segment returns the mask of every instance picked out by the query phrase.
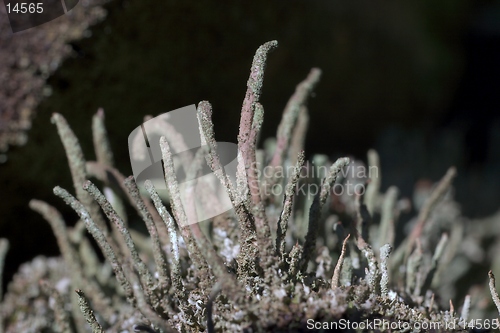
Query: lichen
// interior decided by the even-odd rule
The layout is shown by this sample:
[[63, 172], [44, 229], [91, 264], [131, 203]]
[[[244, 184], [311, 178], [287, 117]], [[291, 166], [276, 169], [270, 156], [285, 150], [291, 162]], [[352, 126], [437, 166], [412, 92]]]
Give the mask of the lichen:
[[[93, 128], [97, 161], [85, 161], [77, 139], [64, 118], [57, 114], [53, 116], [68, 156], [76, 195], [56, 185], [53, 192], [78, 214], [80, 220], [73, 228], [67, 227], [57, 209], [41, 201], [31, 200], [30, 207], [42, 215], [52, 227], [62, 253], [61, 258], [38, 258], [22, 267], [11, 283], [1, 305], [0, 328], [6, 332], [236, 332], [299, 331], [309, 328], [310, 321], [329, 323], [348, 319], [355, 322], [376, 319], [403, 323], [412, 329], [394, 329], [390, 331], [427, 331], [421, 328], [432, 324], [439, 331], [465, 331], [469, 328], [449, 324], [465, 322], [470, 318], [492, 318], [500, 308], [493, 272], [489, 272], [489, 288], [471, 290], [458, 317], [450, 298], [441, 301], [438, 294], [447, 292], [438, 282], [456, 283], [460, 275], [446, 276], [456, 260], [470, 266], [472, 255], [456, 244], [480, 241], [499, 217], [474, 222], [473, 232], [466, 234], [466, 218], [460, 218], [449, 192], [456, 170], [451, 167], [421, 208], [412, 231], [405, 240], [396, 242], [396, 223], [405, 206], [399, 202], [397, 187], [390, 187], [385, 194], [380, 192], [379, 173], [371, 177], [365, 194], [338, 195], [333, 189], [349, 180], [345, 170], [359, 162], [346, 158], [331, 162], [326, 158], [312, 157], [329, 170], [310, 176], [302, 174], [317, 166], [307, 162], [302, 148], [305, 134], [307, 97], [319, 80], [319, 70], [314, 69], [298, 87], [285, 110], [274, 149], [257, 150], [264, 109], [259, 102], [267, 53], [278, 44], [270, 41], [258, 49], [253, 62], [242, 112], [238, 142], [239, 152], [236, 188], [222, 167], [213, 128], [211, 105], [205, 101], [199, 103], [197, 113], [203, 147], [190, 157], [189, 178], [195, 178], [205, 161], [226, 190], [234, 208], [208, 221], [212, 228], [202, 229], [199, 224], [188, 223], [189, 213], [196, 209], [193, 200], [183, 203], [168, 140], [164, 136], [160, 141], [165, 176], [170, 200], [164, 203], [151, 182], [145, 182], [147, 195], [142, 195], [132, 177], [126, 178], [116, 169], [106, 136], [103, 111], [97, 111]], [[150, 239], [129, 227], [121, 198], [126, 198], [145, 223]], [[95, 240], [105, 259], [102, 263], [84, 232], [85, 228]], [[368, 154], [369, 165], [379, 168], [378, 154], [372, 150]], [[303, 184], [317, 186], [316, 194], [300, 193]], [[0, 269], [8, 246], [3, 239], [0, 243]], [[89, 178], [96, 178], [105, 184], [102, 192]], [[111, 182], [120, 184], [121, 194], [110, 187]], [[308, 230], [304, 237], [297, 237], [297, 230]], [[273, 171], [267, 176], [261, 170], [269, 166]], [[278, 185], [285, 191], [268, 191]]]

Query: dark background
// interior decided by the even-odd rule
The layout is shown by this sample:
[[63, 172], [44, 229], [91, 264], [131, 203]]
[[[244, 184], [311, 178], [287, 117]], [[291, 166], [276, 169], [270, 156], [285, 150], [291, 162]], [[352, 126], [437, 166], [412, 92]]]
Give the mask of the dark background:
[[114, 0], [107, 5], [108, 18], [93, 28], [91, 37], [72, 43], [74, 53], [47, 82], [54, 92], [39, 107], [26, 146], [12, 150], [6, 163], [0, 165], [0, 236], [9, 238], [11, 245], [6, 264], [6, 280], [10, 279], [19, 264], [39, 254], [56, 255], [59, 250], [47, 222], [27, 207], [30, 198], [42, 199], [59, 208], [68, 222], [77, 220], [76, 215], [51, 193], [56, 184], [72, 190], [70, 176], [63, 149], [50, 118], [53, 112], [63, 113], [80, 140], [87, 160], [94, 159], [91, 135], [91, 117], [99, 107], [104, 107], [108, 129], [118, 168], [125, 174], [131, 174], [127, 143], [128, 134], [141, 123], [145, 114], [155, 115], [203, 100], [209, 100], [213, 104], [217, 139], [221, 141], [236, 141], [239, 114], [253, 55], [258, 46], [269, 40], [278, 39], [279, 47], [269, 56], [262, 99], [266, 114], [262, 138], [273, 136], [283, 109], [296, 84], [304, 79], [312, 66], [323, 69], [322, 80], [309, 104], [310, 124], [306, 146], [306, 154], [325, 153], [334, 157], [347, 154], [364, 160], [368, 148], [376, 148], [381, 154], [383, 187], [396, 184], [405, 196], [410, 196], [416, 181], [423, 178], [438, 180], [450, 165], [457, 165], [456, 196], [466, 216], [475, 217], [492, 214], [500, 205], [500, 123], [499, 118], [500, 60], [500, 4], [495, 1], [452, 0], [446, 1], [247, 1], [222, 2], [192, 1]]

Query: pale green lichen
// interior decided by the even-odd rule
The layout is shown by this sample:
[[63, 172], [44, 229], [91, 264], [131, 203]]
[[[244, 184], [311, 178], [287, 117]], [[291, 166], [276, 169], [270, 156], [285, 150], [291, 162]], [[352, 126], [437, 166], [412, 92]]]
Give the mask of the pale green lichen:
[[[272, 41], [258, 49], [253, 61], [240, 123], [238, 169], [236, 187], [225, 172], [219, 157], [213, 128], [211, 105], [205, 101], [198, 104], [197, 115], [203, 148], [199, 149], [184, 167], [189, 179], [196, 179], [205, 161], [225, 189], [234, 209], [211, 219], [204, 228], [188, 219], [196, 213], [194, 197], [182, 202], [172, 151], [167, 138], [162, 138], [160, 144], [169, 199], [163, 202], [150, 181], [144, 182], [149, 197], [141, 195], [132, 177], [126, 178], [114, 167], [101, 111], [94, 117], [93, 128], [97, 161], [85, 162], [77, 139], [61, 114], [53, 116], [67, 153], [77, 198], [64, 189], [55, 186], [54, 193], [75, 210], [81, 220], [73, 228], [67, 227], [57, 209], [37, 200], [31, 201], [30, 207], [42, 215], [51, 225], [62, 253], [63, 260], [38, 258], [22, 267], [11, 283], [2, 305], [0, 328], [8, 332], [56, 331], [61, 332], [233, 332], [301, 331], [307, 328], [307, 319], [329, 322], [344, 319], [370, 320], [384, 318], [392, 322], [401, 321], [411, 326], [437, 324], [445, 331], [446, 324], [479, 316], [492, 317], [492, 311], [484, 306], [486, 297], [491, 297], [500, 314], [500, 301], [491, 271], [489, 289], [470, 289], [458, 318], [451, 300], [441, 300], [442, 280], [457, 282], [461, 274], [448, 274], [448, 268], [471, 255], [458, 246], [460, 241], [482, 240], [499, 220], [498, 216], [475, 223], [473, 230], [468, 230], [463, 218], [457, 221], [457, 208], [445, 196], [457, 171], [451, 167], [420, 210], [411, 234], [403, 242], [396, 241], [395, 226], [402, 210], [396, 186], [382, 193], [378, 174], [370, 179], [366, 195], [338, 197], [332, 189], [344, 180], [343, 170], [357, 162], [343, 157], [332, 164], [325, 155], [313, 157], [314, 165], [306, 161], [302, 150], [307, 122], [306, 100], [319, 80], [320, 70], [313, 69], [306, 80], [299, 85], [286, 108], [278, 133], [278, 145], [269, 144], [264, 150], [257, 149], [265, 109], [258, 101], [261, 93], [267, 53], [277, 45]], [[128, 226], [124, 210], [114, 204], [119, 196], [129, 201], [145, 224], [151, 240]], [[120, 186], [108, 194], [89, 181], [90, 177], [97, 178], [107, 187], [113, 183]], [[85, 228], [96, 241], [106, 261], [102, 264], [84, 232]], [[266, 186], [286, 179], [283, 193], [266, 192]], [[303, 185], [318, 185], [318, 193], [301, 195], [299, 188]], [[321, 166], [326, 167], [318, 174], [306, 178], [301, 171]], [[371, 150], [368, 157], [370, 167], [380, 167], [377, 153]], [[345, 205], [343, 215], [336, 215], [329, 202], [339, 202]], [[3, 239], [0, 243], [0, 272], [3, 265], [7, 244]], [[292, 166], [291, 172], [278, 179], [275, 170]], [[274, 171], [266, 178], [261, 171], [267, 166]], [[111, 222], [109, 227], [102, 218], [99, 206]], [[437, 241], [433, 235], [437, 229], [443, 237]], [[199, 189], [189, 185], [186, 194]], [[465, 331], [464, 327], [456, 326], [452, 331]], [[332, 258], [339, 258], [334, 268]]]

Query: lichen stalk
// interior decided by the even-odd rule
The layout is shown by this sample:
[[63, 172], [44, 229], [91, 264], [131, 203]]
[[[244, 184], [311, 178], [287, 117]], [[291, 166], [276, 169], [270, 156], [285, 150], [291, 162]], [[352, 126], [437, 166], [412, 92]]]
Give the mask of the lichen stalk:
[[99, 108], [97, 112], [93, 117], [92, 122], [92, 128], [94, 148], [96, 155], [97, 161], [105, 165], [112, 166], [114, 165], [114, 158], [110, 143], [108, 137], [106, 128], [104, 122], [105, 118], [103, 109]]
[[91, 328], [93, 333], [105, 333], [105, 332], [95, 317], [92, 309], [86, 298], [84, 292], [78, 289], [75, 291], [78, 296], [79, 304], [81, 311], [83, 314], [88, 324]]
[[[88, 175], [94, 177], [103, 182], [107, 184], [116, 184], [122, 191], [127, 197], [130, 204], [135, 208], [140, 216], [141, 213], [136, 204], [135, 199], [130, 196], [127, 189], [124, 184], [125, 176], [121, 173], [115, 168], [110, 166], [105, 165], [101, 163], [93, 161], [86, 162], [86, 168]], [[157, 227], [158, 231], [160, 235], [160, 239], [168, 239], [167, 233], [160, 217], [151, 202], [146, 198], [141, 196], [148, 211], [151, 215]]]
[[423, 253], [420, 241], [417, 241], [417, 245], [416, 247], [408, 259], [407, 264], [406, 280], [405, 287], [406, 293], [416, 296], [420, 295], [421, 284], [422, 284], [420, 271], [423, 257]]
[[466, 295], [464, 301], [463, 307], [461, 313], [461, 318], [459, 318], [465, 322], [468, 322], [469, 315], [470, 311], [471, 301], [471, 297], [470, 295]]
[[130, 196], [134, 201], [140, 213], [142, 218], [145, 223], [151, 238], [153, 256], [157, 269], [159, 282], [163, 290], [168, 290], [168, 286], [170, 285], [169, 270], [168, 264], [160, 240], [158, 231], [151, 215], [140, 195], [139, 190], [132, 176], [125, 179], [124, 184]]
[[308, 109], [304, 104], [300, 109], [297, 121], [293, 131], [290, 143], [290, 147], [288, 152], [288, 156], [291, 165], [296, 165], [297, 157], [300, 151], [304, 150], [304, 146], [306, 138], [307, 131], [309, 123], [309, 118]]
[[104, 255], [111, 265], [118, 281], [122, 287], [129, 303], [135, 307], [137, 303], [133, 293], [132, 287], [126, 278], [122, 268], [121, 263], [108, 242], [105, 235], [93, 220], [90, 215], [81, 202], [80, 202], [63, 188], [56, 186], [54, 189], [54, 194], [64, 200], [66, 204], [70, 206], [79, 216], [85, 223], [87, 229], [97, 242]]
[[350, 238], [350, 234], [348, 234], [346, 238], [344, 240], [342, 244], [341, 252], [334, 270], [333, 277], [332, 275], [331, 287], [333, 290], [337, 289], [340, 285], [340, 276], [342, 269], [346, 252], [346, 248], [348, 239]]
[[380, 285], [379, 286], [380, 276], [380, 271], [377, 266], [377, 261], [373, 251], [371, 247], [362, 237], [358, 235], [356, 244], [358, 248], [363, 254], [367, 260], [368, 266], [368, 270], [365, 279], [367, 281], [371, 291], [374, 294], [378, 294], [379, 289]]
[[[5, 264], [5, 258], [7, 253], [9, 249], [9, 242], [8, 240], [4, 238], [0, 238], [0, 286], [3, 286], [3, 272]], [[0, 290], [0, 333], [3, 333], [4, 324], [3, 305], [1, 302], [3, 301], [3, 287], [1, 287]]]
[[[283, 112], [282, 118], [278, 128], [276, 137], [277, 141], [276, 149], [269, 165], [274, 168], [284, 165], [283, 160], [288, 149], [289, 149], [292, 132], [301, 109], [306, 103], [307, 99], [314, 89], [321, 76], [321, 70], [317, 68], [312, 68], [305, 80], [298, 84], [294, 93], [290, 98]], [[269, 185], [274, 185], [274, 179], [269, 179]]]
[[450, 167], [437, 186], [433, 191], [430, 196], [425, 202], [418, 215], [417, 223], [408, 237], [408, 242], [406, 248], [405, 260], [411, 252], [415, 243], [416, 239], [419, 238], [423, 230], [425, 224], [430, 214], [435, 206], [439, 202], [451, 185], [452, 181], [456, 175], [456, 167]]
[[[258, 104], [263, 86], [264, 74], [268, 53], [277, 47], [277, 41], [271, 41], [264, 44], [258, 48], [253, 59], [249, 78], [247, 82], [247, 89], [243, 103], [240, 120], [238, 139], [238, 151], [242, 156], [242, 162], [244, 166], [242, 173], [238, 172], [237, 176], [238, 192], [242, 193], [241, 184], [247, 184], [250, 188], [252, 204], [252, 209], [256, 211], [255, 218], [255, 226], [258, 231], [257, 234], [263, 250], [263, 260], [271, 255], [272, 246], [270, 246], [270, 228], [264, 213], [263, 204], [261, 201], [260, 188], [257, 177], [255, 161], [255, 151], [257, 138], [263, 119], [263, 107]], [[241, 163], [239, 163], [239, 168], [242, 168]]]
[[388, 266], [387, 262], [391, 252], [392, 252], [392, 248], [390, 244], [386, 244], [380, 248], [380, 269], [381, 273], [380, 286], [381, 296], [387, 296], [389, 289], [388, 290], [389, 275], [388, 270]]
[[[217, 253], [210, 242], [202, 232], [198, 223], [190, 223], [189, 227], [199, 247], [200, 248], [204, 249], [203, 254], [212, 271], [218, 280], [218, 284], [223, 288], [226, 295], [235, 301], [239, 301], [241, 297], [241, 291], [234, 276], [227, 272], [227, 268], [222, 259]], [[205, 146], [198, 150], [188, 171], [187, 179], [195, 179], [201, 168], [207, 151]], [[186, 211], [191, 211], [191, 216], [196, 216], [196, 206], [194, 193], [196, 189], [193, 182], [191, 182], [186, 189], [187, 203]], [[209, 288], [209, 285], [204, 285], [203, 288]]]
[[[250, 207], [255, 220], [255, 225], [260, 246], [260, 255], [264, 270], [272, 265], [273, 247], [269, 222], [265, 212], [265, 208], [261, 193], [261, 184], [258, 176], [259, 172], [256, 157], [256, 148], [258, 136], [263, 122], [264, 114], [263, 106], [259, 103], [255, 103], [254, 106], [255, 109], [254, 116], [248, 139], [248, 152], [243, 155], [244, 165], [246, 172], [246, 183], [249, 188], [251, 203]], [[267, 273], [272, 275], [272, 272]]]
[[86, 181], [83, 185], [84, 190], [86, 190], [101, 207], [108, 218], [118, 230], [122, 237], [118, 238], [118, 242], [122, 244], [121, 248], [129, 251], [135, 268], [137, 270], [143, 284], [143, 287], [153, 307], [159, 307], [159, 301], [158, 296], [154, 293], [155, 285], [154, 279], [152, 275], [145, 264], [139, 256], [129, 231], [126, 227], [123, 221], [96, 186], [90, 181]]
[[[139, 279], [137, 277], [131, 266], [127, 261], [123, 265], [123, 270], [128, 278], [130, 279], [130, 282], [133, 287], [133, 291], [135, 298], [137, 301], [137, 308], [139, 312], [143, 314], [145, 318], [152, 322], [156, 327], [160, 328], [163, 332], [168, 333], [177, 333], [165, 321], [167, 315], [166, 313], [161, 313], [165, 318], [160, 317], [157, 311], [150, 306], [144, 296], [143, 290], [141, 290]], [[170, 316], [174, 314], [169, 313]]]
[[[54, 306], [55, 320], [59, 330], [62, 333], [72, 333], [70, 318], [68, 313], [65, 309], [65, 306], [63, 298], [59, 292], [45, 280], [40, 281], [40, 285], [43, 291], [47, 294], [54, 299]], [[83, 332], [81, 327], [77, 327], [77, 332]]]
[[286, 244], [286, 235], [288, 228], [289, 220], [292, 213], [294, 199], [295, 195], [296, 187], [298, 183], [301, 173], [303, 167], [305, 162], [305, 156], [304, 151], [300, 151], [298, 155], [296, 164], [293, 170], [288, 183], [285, 190], [285, 194], [283, 200], [282, 211], [280, 215], [277, 223], [276, 242], [276, 250], [277, 256], [284, 260], [286, 253], [285, 254]]
[[160, 137], [160, 146], [162, 154], [164, 169], [165, 180], [171, 197], [171, 204], [175, 219], [181, 232], [183, 238], [187, 246], [190, 256], [200, 273], [200, 277], [204, 277], [208, 276], [208, 266], [188, 227], [189, 221], [182, 205], [181, 199], [173, 162], [172, 156], [169, 145], [165, 137]]
[[237, 203], [236, 192], [230, 179], [226, 174], [224, 168], [221, 163], [217, 150], [217, 143], [215, 139], [214, 129], [213, 123], [211, 119], [212, 115], [212, 107], [208, 101], [201, 101], [198, 106], [197, 111], [197, 115], [199, 126], [201, 140], [201, 144], [209, 146], [209, 151], [206, 158], [209, 166], [226, 190], [230, 199], [235, 207]]
[[318, 223], [323, 207], [329, 195], [331, 188], [337, 179], [342, 169], [347, 166], [350, 162], [349, 158], [339, 158], [330, 168], [329, 173], [326, 178], [323, 179], [320, 192], [315, 197], [309, 212], [309, 221], [308, 230], [305, 241], [301, 262], [301, 271], [305, 272], [309, 261], [315, 252], [316, 240], [317, 237]]
[[433, 256], [430, 269], [424, 281], [422, 292], [424, 292], [431, 287], [432, 282], [435, 274], [437, 270], [439, 261], [441, 257], [443, 254], [445, 248], [448, 241], [448, 235], [447, 233], [443, 233], [439, 241]]
[[[387, 243], [393, 245], [394, 241], [395, 233], [394, 227], [396, 203], [397, 202], [398, 190], [396, 187], [392, 186], [387, 189], [384, 197], [381, 209], [381, 215], [380, 226], [378, 231], [378, 235], [377, 246], [381, 246]], [[368, 193], [365, 193], [365, 203], [367, 201]], [[370, 210], [367, 203], [367, 209]]]
[[[67, 229], [64, 221], [59, 211], [55, 208], [42, 201], [32, 199], [29, 204], [30, 208], [40, 214], [50, 225], [56, 238], [59, 248], [65, 262], [68, 267], [70, 273], [73, 289], [83, 285], [84, 275], [79, 257], [76, 251], [70, 242]], [[80, 311], [78, 307], [78, 298], [72, 293], [70, 297], [72, 302], [72, 313], [77, 323], [81, 324], [80, 317]]]
[[68, 124], [65, 118], [60, 114], [54, 113], [51, 118], [52, 123], [57, 126], [57, 130], [64, 147], [68, 161], [69, 166], [77, 199], [84, 205], [89, 212], [95, 222], [104, 233], [107, 233], [107, 226], [100, 212], [98, 205], [95, 203], [87, 192], [83, 190], [81, 186], [87, 178], [86, 167], [86, 162], [79, 142], [76, 136]]
[[369, 170], [375, 169], [376, 172], [374, 177], [370, 178], [370, 181], [367, 186], [364, 201], [370, 214], [373, 216], [375, 207], [378, 206], [378, 202], [380, 194], [381, 179], [380, 174], [380, 161], [378, 153], [374, 149], [370, 149], [367, 154], [368, 158], [368, 166]]
[[500, 298], [498, 293], [496, 289], [495, 282], [495, 277], [492, 271], [491, 270], [488, 272], [489, 280], [489, 287], [492, 298], [493, 301], [498, 311], [498, 312], [500, 316]]
[[172, 217], [163, 204], [152, 183], [150, 180], [145, 180], [145, 187], [151, 197], [155, 206], [167, 228], [170, 242], [170, 246], [172, 253], [172, 262], [171, 279], [174, 289], [175, 294], [179, 299], [183, 299], [185, 294], [184, 287], [182, 280], [179, 246], [179, 236], [176, 228], [175, 227], [175, 223]]

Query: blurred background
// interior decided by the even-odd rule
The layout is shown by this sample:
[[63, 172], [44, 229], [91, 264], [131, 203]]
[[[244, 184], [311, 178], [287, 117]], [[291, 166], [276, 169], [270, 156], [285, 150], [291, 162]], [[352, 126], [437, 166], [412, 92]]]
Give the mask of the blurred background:
[[[25, 89], [24, 95], [8, 94], [0, 102], [0, 132], [14, 126], [16, 115], [27, 110], [11, 106], [31, 96], [38, 96], [30, 107], [27, 124], [9, 134], [19, 139], [23, 146], [14, 146], [0, 155], [0, 236], [10, 238], [11, 249], [7, 257], [5, 285], [20, 264], [39, 254], [56, 255], [58, 251], [55, 239], [47, 223], [27, 207], [31, 198], [44, 200], [60, 209], [69, 221], [76, 221], [76, 215], [51, 193], [54, 185], [71, 188], [70, 173], [59, 137], [49, 119], [54, 111], [64, 115], [80, 140], [87, 160], [94, 160], [91, 135], [91, 118], [99, 107], [103, 107], [117, 166], [126, 175], [131, 174], [126, 137], [148, 114], [155, 115], [207, 99], [213, 104], [217, 140], [235, 142], [238, 130], [239, 115], [253, 54], [259, 45], [271, 39], [279, 40], [279, 47], [269, 57], [261, 100], [266, 112], [262, 138], [274, 135], [284, 106], [297, 85], [313, 66], [323, 70], [321, 82], [309, 104], [310, 122], [306, 145], [306, 154], [324, 153], [334, 157], [346, 154], [364, 160], [368, 149], [375, 148], [381, 154], [383, 191], [390, 185], [399, 186], [402, 196], [411, 197], [416, 182], [425, 179], [437, 181], [451, 164], [457, 166], [456, 195], [465, 216], [480, 217], [493, 214], [500, 206], [500, 57], [500, 5], [499, 1], [457, 0], [400, 2], [396, 1], [236, 1], [232, 2], [196, 1], [110, 0], [103, 7], [107, 16], [89, 29], [85, 26], [58, 51], [52, 48], [56, 43], [35, 47], [40, 37], [61, 34], [61, 18], [17, 35], [3, 29], [0, 47], [0, 58], [11, 60], [12, 66], [0, 68], [0, 78], [10, 81], [12, 74], [23, 70], [19, 55], [8, 47], [29, 39], [24, 56], [51, 60], [64, 52], [65, 56], [48, 71], [32, 66], [32, 73], [13, 89]], [[82, 0], [74, 11], [89, 7], [89, 2]], [[32, 89], [26, 85], [33, 81], [42, 82]]]

